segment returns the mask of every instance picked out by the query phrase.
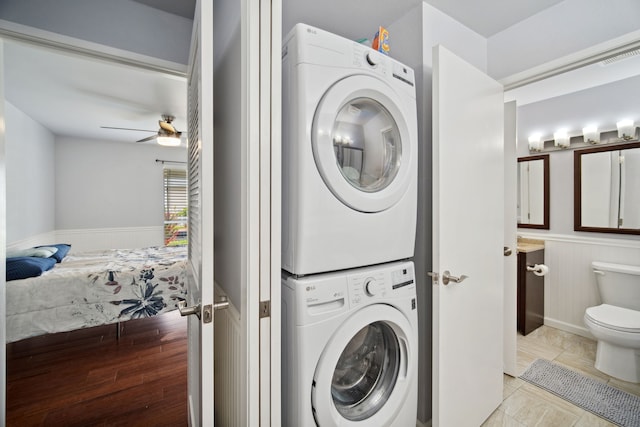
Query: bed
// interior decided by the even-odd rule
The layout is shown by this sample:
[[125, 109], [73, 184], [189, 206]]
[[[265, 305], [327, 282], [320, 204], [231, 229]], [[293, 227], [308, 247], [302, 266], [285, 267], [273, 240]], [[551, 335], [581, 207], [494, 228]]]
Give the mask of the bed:
[[[186, 247], [149, 247], [151, 248], [105, 250], [81, 253], [58, 254], [60, 261], [54, 260], [52, 268], [47, 265], [40, 276], [6, 281], [6, 317], [7, 343], [43, 334], [68, 331], [88, 327], [116, 323], [132, 319], [154, 316], [177, 309], [178, 303], [186, 298], [186, 266], [187, 256]], [[35, 262], [47, 263], [47, 256]], [[7, 280], [10, 270], [8, 257], [7, 262]]]

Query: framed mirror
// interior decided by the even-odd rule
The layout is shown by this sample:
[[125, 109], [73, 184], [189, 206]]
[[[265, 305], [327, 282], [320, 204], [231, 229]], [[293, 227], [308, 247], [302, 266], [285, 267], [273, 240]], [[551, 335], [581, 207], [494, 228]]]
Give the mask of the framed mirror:
[[638, 189], [640, 185], [640, 141], [612, 146], [606, 146], [576, 151], [574, 153], [574, 231], [583, 231], [640, 235], [640, 193]]
[[549, 215], [550, 185], [549, 162], [549, 154], [518, 158], [517, 185], [518, 192], [517, 197], [517, 215], [519, 228], [549, 229]]

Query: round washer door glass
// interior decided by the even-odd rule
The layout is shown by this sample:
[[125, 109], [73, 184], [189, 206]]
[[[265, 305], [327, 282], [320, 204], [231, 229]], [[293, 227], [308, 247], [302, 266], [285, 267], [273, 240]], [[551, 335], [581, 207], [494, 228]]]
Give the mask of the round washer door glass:
[[416, 163], [411, 149], [415, 142], [417, 129], [408, 126], [408, 118], [415, 115], [415, 101], [397, 93], [393, 88], [381, 79], [366, 75], [357, 75], [347, 77], [337, 82], [326, 91], [316, 108], [311, 131], [311, 141], [315, 163], [326, 186], [342, 203], [355, 210], [363, 212], [380, 212], [393, 206], [404, 196], [412, 181], [412, 169]]
[[342, 322], [325, 345], [314, 372], [311, 394], [313, 415], [318, 425], [388, 425], [398, 417], [410, 394], [417, 365], [414, 360], [417, 350], [413, 336], [415, 332], [406, 316], [399, 310], [387, 304], [372, 304], [356, 311]]
[[387, 109], [376, 100], [365, 98], [356, 98], [345, 104], [338, 112], [332, 133], [333, 147], [338, 168], [346, 180], [358, 190], [369, 192], [379, 191], [387, 187], [395, 178], [399, 170], [402, 153], [402, 146], [399, 129], [395, 121]]
[[352, 421], [358, 421], [369, 418], [385, 405], [397, 381], [400, 363], [400, 353], [398, 339], [392, 328], [382, 322], [374, 322], [361, 329], [349, 342], [340, 356], [333, 375], [331, 386], [331, 392], [334, 404], [338, 412], [345, 418]]

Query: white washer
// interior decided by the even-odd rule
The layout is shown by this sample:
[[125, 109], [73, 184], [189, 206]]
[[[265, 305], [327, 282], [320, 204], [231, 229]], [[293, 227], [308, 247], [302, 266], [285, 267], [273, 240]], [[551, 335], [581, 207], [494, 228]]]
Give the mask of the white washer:
[[412, 427], [416, 425], [417, 411], [418, 338], [414, 267], [412, 262], [395, 262], [379, 266], [302, 277], [288, 276], [282, 278], [282, 407], [283, 425], [291, 427], [332, 426], [382, 426]]
[[293, 274], [302, 275], [358, 267], [411, 258], [414, 252], [417, 200], [417, 121], [414, 74], [412, 69], [368, 47], [307, 25], [298, 24], [286, 38], [283, 50], [282, 203], [282, 268]]

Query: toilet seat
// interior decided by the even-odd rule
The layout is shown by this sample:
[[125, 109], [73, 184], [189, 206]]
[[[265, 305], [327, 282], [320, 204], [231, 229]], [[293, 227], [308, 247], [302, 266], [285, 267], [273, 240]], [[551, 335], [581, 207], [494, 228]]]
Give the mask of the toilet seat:
[[599, 326], [621, 332], [636, 333], [640, 333], [640, 311], [604, 304], [587, 308], [585, 314], [585, 318]]

